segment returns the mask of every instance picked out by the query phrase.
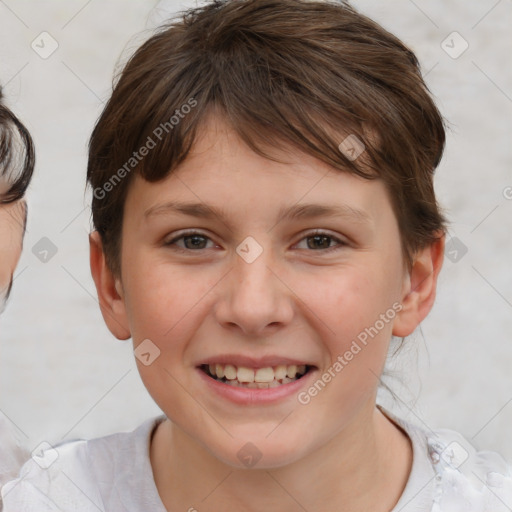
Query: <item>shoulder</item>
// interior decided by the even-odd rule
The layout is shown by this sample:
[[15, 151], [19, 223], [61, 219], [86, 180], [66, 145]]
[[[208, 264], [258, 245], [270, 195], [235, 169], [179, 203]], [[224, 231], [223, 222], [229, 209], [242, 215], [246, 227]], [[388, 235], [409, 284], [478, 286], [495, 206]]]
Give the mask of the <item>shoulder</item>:
[[115, 510], [139, 510], [125, 505], [126, 493], [119, 491], [129, 485], [129, 480], [133, 478], [133, 468], [137, 466], [139, 483], [144, 484], [144, 476], [151, 476], [149, 485], [154, 485], [149, 458], [149, 446], [152, 433], [155, 426], [164, 419], [160, 417], [146, 421], [133, 432], [119, 433], [86, 441], [82, 440], [66, 442], [52, 447], [48, 445], [43, 449], [33, 455], [22, 467], [18, 478], [7, 483], [2, 489], [4, 512], [81, 511], [79, 512]]
[[497, 453], [490, 451], [479, 451], [460, 433], [447, 429], [429, 429], [397, 417], [387, 411], [383, 411], [393, 421], [405, 430], [413, 443], [413, 468], [411, 472], [410, 480], [415, 480], [418, 487], [422, 485], [428, 490], [428, 499], [431, 504], [431, 512], [508, 512], [512, 509], [512, 465]]

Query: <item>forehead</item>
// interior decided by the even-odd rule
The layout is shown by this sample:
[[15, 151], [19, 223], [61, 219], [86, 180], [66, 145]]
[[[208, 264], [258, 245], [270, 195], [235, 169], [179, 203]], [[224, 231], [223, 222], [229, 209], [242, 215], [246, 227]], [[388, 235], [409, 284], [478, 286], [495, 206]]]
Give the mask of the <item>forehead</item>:
[[333, 168], [320, 160], [293, 147], [280, 144], [273, 147], [264, 147], [269, 159], [253, 151], [222, 118], [212, 117], [202, 127], [185, 161], [161, 181], [150, 183], [136, 175], [128, 191], [126, 202], [126, 214], [135, 211], [145, 216], [168, 212], [170, 202], [175, 206], [194, 203], [195, 207], [187, 210], [199, 212], [203, 203], [203, 216], [208, 217], [208, 210], [229, 215], [230, 210], [237, 217], [242, 212], [253, 216], [282, 216], [289, 212], [295, 217], [311, 213], [315, 208], [299, 208], [305, 204], [312, 206], [316, 205], [316, 213], [320, 216], [321, 205], [338, 208], [338, 212], [351, 213], [354, 220], [372, 220], [380, 218], [383, 209], [390, 209], [387, 191], [380, 180], [367, 180], [356, 175]]

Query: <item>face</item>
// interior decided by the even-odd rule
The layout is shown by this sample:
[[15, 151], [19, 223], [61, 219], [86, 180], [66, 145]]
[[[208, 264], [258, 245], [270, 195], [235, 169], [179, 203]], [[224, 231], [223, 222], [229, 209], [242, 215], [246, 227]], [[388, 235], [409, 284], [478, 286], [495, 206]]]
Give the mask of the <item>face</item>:
[[24, 229], [25, 215], [25, 211], [26, 205], [23, 199], [10, 204], [0, 204], [0, 309], [4, 306], [6, 298], [13, 275], [21, 253]]
[[[284, 164], [265, 159], [246, 147], [228, 127], [214, 120], [206, 126], [188, 158], [174, 173], [158, 183], [149, 183], [136, 176], [126, 198], [122, 239], [120, 279], [113, 280], [118, 296], [105, 320], [119, 338], [133, 337], [140, 373], [148, 392], [187, 440], [209, 450], [217, 459], [242, 468], [244, 451], [262, 454], [258, 467], [276, 467], [289, 464], [331, 444], [343, 433], [364, 428], [374, 410], [376, 392], [392, 334], [404, 335], [401, 302], [410, 290], [411, 279], [403, 261], [398, 226], [385, 187], [380, 180], [369, 181], [334, 169], [301, 152], [279, 153]], [[92, 270], [99, 288], [99, 272]]]

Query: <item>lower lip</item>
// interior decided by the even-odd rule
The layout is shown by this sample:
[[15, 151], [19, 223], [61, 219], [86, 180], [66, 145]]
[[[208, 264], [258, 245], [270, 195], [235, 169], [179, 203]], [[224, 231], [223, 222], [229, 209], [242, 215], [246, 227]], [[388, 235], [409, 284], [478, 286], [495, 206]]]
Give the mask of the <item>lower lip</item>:
[[241, 405], [254, 405], [272, 403], [289, 398], [291, 396], [295, 396], [299, 393], [300, 389], [306, 386], [308, 382], [316, 372], [316, 369], [311, 369], [301, 378], [289, 383], [283, 384], [277, 387], [261, 389], [257, 388], [235, 387], [216, 380], [207, 375], [201, 368], [196, 368], [200, 376], [209, 388], [224, 398]]

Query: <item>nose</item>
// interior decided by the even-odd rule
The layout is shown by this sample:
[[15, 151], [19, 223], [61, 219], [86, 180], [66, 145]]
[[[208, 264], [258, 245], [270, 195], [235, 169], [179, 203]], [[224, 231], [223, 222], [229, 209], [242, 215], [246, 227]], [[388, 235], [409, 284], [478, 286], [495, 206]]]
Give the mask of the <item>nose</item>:
[[218, 290], [219, 294], [214, 307], [216, 319], [222, 327], [253, 337], [263, 337], [289, 324], [292, 320], [294, 312], [293, 303], [293, 294], [286, 284], [279, 266], [273, 259], [270, 250], [264, 249], [256, 259], [245, 258], [237, 253], [233, 258], [233, 267], [224, 280]]

